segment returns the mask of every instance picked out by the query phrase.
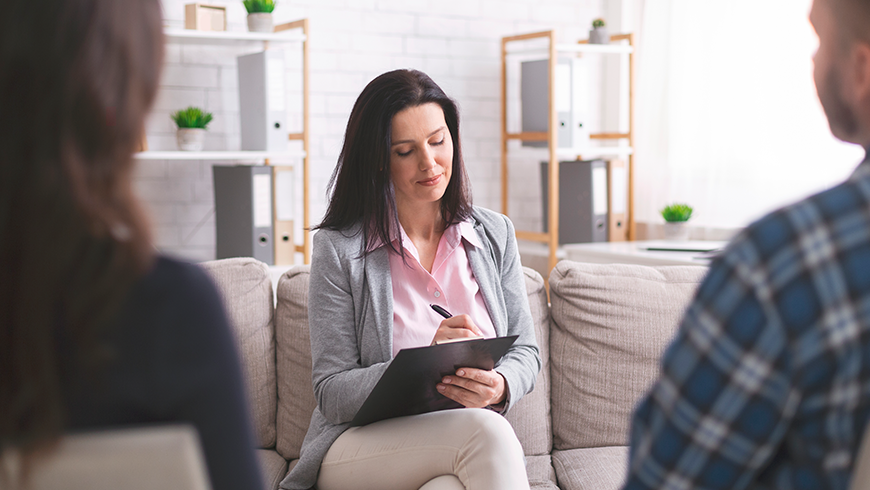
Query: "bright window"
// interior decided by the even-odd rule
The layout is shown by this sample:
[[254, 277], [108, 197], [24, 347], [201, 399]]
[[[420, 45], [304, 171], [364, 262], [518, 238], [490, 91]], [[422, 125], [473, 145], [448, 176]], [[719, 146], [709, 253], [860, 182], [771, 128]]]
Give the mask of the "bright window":
[[812, 77], [812, 55], [818, 43], [807, 17], [812, 0], [731, 0], [725, 3], [708, 0], [646, 0], [639, 52], [635, 207], [638, 221], [661, 222], [658, 210], [671, 201], [687, 202], [695, 207], [694, 226], [741, 227], [778, 207], [824, 189], [845, 179], [863, 158], [863, 149], [837, 141], [831, 134], [816, 95]]

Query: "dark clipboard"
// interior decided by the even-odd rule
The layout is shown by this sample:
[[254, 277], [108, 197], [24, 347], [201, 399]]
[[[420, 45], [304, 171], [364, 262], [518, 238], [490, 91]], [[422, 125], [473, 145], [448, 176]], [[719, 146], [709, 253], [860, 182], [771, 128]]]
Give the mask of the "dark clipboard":
[[391, 418], [457, 408], [462, 408], [460, 404], [437, 392], [436, 385], [444, 376], [452, 374], [461, 367], [467, 367], [491, 370], [513, 344], [518, 336], [510, 336], [473, 340], [400, 350], [365, 401], [352, 421], [350, 426], [360, 426]]

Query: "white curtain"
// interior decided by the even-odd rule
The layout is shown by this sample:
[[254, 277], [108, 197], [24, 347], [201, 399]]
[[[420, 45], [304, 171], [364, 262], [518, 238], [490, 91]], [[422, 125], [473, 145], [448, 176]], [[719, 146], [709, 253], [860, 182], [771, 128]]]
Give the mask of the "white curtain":
[[773, 209], [840, 182], [846, 178], [863, 157], [863, 149], [837, 141], [831, 136], [812, 81], [812, 55], [818, 43], [807, 17], [812, 0], [645, 0], [638, 56], [638, 69], [635, 212], [638, 222], [662, 223], [658, 210], [670, 202], [687, 202], [696, 209], [691, 222], [696, 226], [723, 228], [741, 227]]

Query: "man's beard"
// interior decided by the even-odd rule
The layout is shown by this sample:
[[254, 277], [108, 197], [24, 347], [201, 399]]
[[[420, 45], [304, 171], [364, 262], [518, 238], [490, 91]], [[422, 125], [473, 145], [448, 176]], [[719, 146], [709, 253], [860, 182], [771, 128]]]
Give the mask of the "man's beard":
[[858, 134], [859, 126], [855, 114], [851, 107], [846, 103], [841, 94], [841, 78], [836, 70], [832, 68], [828, 72], [825, 77], [825, 91], [819, 91], [819, 99], [828, 120], [831, 131], [835, 137], [844, 141], [853, 142], [852, 138]]

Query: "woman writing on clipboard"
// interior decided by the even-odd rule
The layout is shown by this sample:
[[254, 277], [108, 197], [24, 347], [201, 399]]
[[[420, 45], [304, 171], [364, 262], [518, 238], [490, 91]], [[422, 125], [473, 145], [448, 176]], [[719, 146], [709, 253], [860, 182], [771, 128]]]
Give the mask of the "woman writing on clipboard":
[[[327, 212], [314, 239], [309, 298], [314, 390], [317, 403], [301, 453], [301, 460], [280, 486], [289, 489], [392, 489], [528, 489], [522, 449], [511, 427], [502, 415], [532, 388], [541, 365], [512, 224], [505, 216], [472, 205], [468, 180], [461, 155], [457, 106], [426, 74], [411, 70], [397, 70], [381, 75], [368, 84], [355, 103], [347, 127], [344, 144], [330, 184], [331, 196]], [[386, 420], [350, 429], [349, 424], [399, 349], [431, 345], [434, 341], [477, 336], [520, 336], [492, 372], [463, 367], [437, 385], [438, 392], [473, 410], [449, 410]], [[433, 302], [458, 315], [444, 319], [429, 307]]]

